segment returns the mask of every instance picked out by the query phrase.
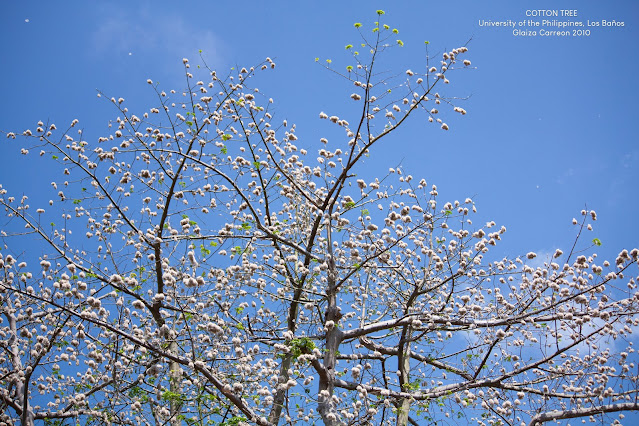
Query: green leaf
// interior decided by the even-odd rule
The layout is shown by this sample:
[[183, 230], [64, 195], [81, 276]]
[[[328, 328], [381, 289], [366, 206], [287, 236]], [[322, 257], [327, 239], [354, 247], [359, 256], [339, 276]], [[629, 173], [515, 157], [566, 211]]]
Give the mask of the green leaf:
[[354, 26], [355, 28], [359, 28], [363, 25], [360, 23], [355, 23]]
[[166, 400], [179, 402], [183, 400], [185, 397], [181, 394], [169, 391], [165, 391], [162, 395], [162, 399]]
[[346, 48], [347, 50], [352, 48], [354, 46], [351, 44], [349, 44], [345, 46], [345, 50]]
[[601, 240], [597, 238], [594, 238], [592, 241], [594, 245], [599, 246], [603, 245], [602, 244]]
[[319, 60], [319, 59], [317, 56], [315, 59], [315, 62], [318, 62]]
[[306, 337], [297, 338], [293, 339], [289, 342], [290, 352], [294, 359], [297, 359], [300, 355], [305, 354], [311, 353], [316, 347], [314, 342], [310, 338]]
[[246, 417], [240, 416], [235, 416], [220, 424], [219, 426], [236, 426], [240, 424], [241, 423], [246, 422]]
[[233, 136], [229, 134], [225, 134], [222, 136], [222, 140], [225, 141], [227, 141], [231, 139], [232, 137]]
[[398, 29], [394, 29], [391, 31], [395, 34], [398, 34], [399, 30], [398, 32]]
[[57, 158], [58, 160], [58, 156], [54, 155], [52, 155], [52, 159], [56, 160]]
[[404, 46], [404, 44], [402, 40], [398, 39], [397, 42], [398, 45], [402, 47]]
[[425, 44], [428, 45], [429, 43], [429, 41], [425, 41]]
[[387, 30], [390, 28], [389, 25], [385, 24], [384, 23], [383, 27], [386, 31]]
[[350, 72], [353, 70], [353, 66], [350, 65], [346, 67], [347, 71]]
[[377, 10], [376, 13], [381, 16], [382, 15], [383, 15], [386, 13], [382, 10]]
[[415, 391], [420, 389], [420, 381], [418, 380], [416, 380], [410, 383], [404, 383], [403, 386], [405, 390], [410, 391]]

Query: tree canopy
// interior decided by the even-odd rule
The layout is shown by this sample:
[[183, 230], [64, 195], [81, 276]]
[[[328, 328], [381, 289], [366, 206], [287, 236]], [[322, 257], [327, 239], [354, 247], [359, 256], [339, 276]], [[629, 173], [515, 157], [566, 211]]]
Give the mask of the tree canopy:
[[328, 61], [317, 61], [353, 88], [343, 95], [358, 111], [342, 117], [331, 111], [317, 113], [331, 136], [309, 141], [298, 140], [295, 125], [277, 118], [270, 99], [253, 84], [261, 72], [276, 72], [274, 60], [224, 73], [183, 60], [186, 88], [174, 91], [147, 80], [158, 100], [146, 111], [130, 112], [124, 99], [98, 94], [114, 107], [115, 117], [102, 137], [85, 141], [77, 119], [65, 127], [40, 120], [35, 129], [7, 133], [10, 143], [21, 140], [21, 154], [46, 156], [59, 165], [61, 177], [50, 184], [54, 195], [48, 205], [31, 207], [27, 195], [15, 196], [0, 188], [0, 203], [3, 207], [0, 298], [0, 422], [10, 425], [57, 424], [169, 425], [304, 424], [538, 424], [557, 419], [594, 416], [639, 409], [636, 355], [629, 337], [638, 322], [639, 296], [636, 285], [638, 249], [624, 249], [611, 261], [600, 260], [593, 251], [601, 242], [584, 237], [598, 215], [584, 209], [575, 224], [576, 237], [546, 259], [532, 252], [501, 259], [490, 254], [506, 233], [505, 225], [473, 223], [477, 209], [472, 199], [442, 201], [435, 186], [396, 167], [377, 173], [365, 169], [367, 157], [384, 155], [378, 146], [409, 120], [424, 120], [427, 132], [446, 132], [456, 118], [466, 114], [462, 99], [445, 94], [461, 69], [471, 67], [466, 45], [420, 61], [419, 69], [398, 70], [383, 61], [386, 50], [404, 46], [396, 30], [384, 24], [381, 10], [372, 29], [356, 22], [362, 43], [346, 46], [351, 61], [342, 69]]

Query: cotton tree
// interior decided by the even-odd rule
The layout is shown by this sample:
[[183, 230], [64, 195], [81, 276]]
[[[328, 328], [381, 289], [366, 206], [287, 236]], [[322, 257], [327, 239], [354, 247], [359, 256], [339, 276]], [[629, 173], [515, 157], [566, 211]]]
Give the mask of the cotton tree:
[[636, 289], [638, 250], [623, 250], [613, 262], [601, 261], [590, 251], [600, 243], [585, 237], [597, 214], [584, 210], [575, 224], [578, 238], [546, 259], [531, 253], [504, 259], [492, 257], [489, 250], [500, 242], [507, 228], [493, 223], [473, 224], [474, 201], [441, 201], [436, 187], [397, 168], [370, 179], [364, 162], [382, 154], [378, 146], [408, 120], [423, 120], [433, 138], [450, 127], [439, 116], [466, 115], [457, 98], [444, 93], [470, 64], [465, 45], [427, 60], [426, 67], [391, 72], [383, 60], [386, 50], [403, 45], [395, 30], [377, 21], [371, 29], [355, 24], [362, 37], [343, 72], [329, 62], [326, 67], [349, 85], [333, 111], [317, 113], [331, 139], [298, 140], [295, 126], [275, 117], [270, 100], [253, 85], [258, 75], [276, 68], [272, 60], [222, 76], [203, 63], [198, 72], [184, 59], [187, 88], [177, 91], [146, 81], [158, 99], [149, 110], [133, 113], [123, 99], [98, 95], [112, 104], [116, 115], [101, 138], [86, 138], [76, 119], [65, 129], [40, 121], [36, 129], [6, 134], [24, 155], [42, 155], [58, 164], [61, 176], [52, 183], [49, 205], [31, 207], [27, 196], [16, 197], [0, 189], [5, 218], [2, 224], [0, 356], [1, 424], [196, 424], [321, 424], [332, 425], [464, 423], [495, 424], [537, 424], [556, 419], [600, 417], [610, 413], [639, 409], [636, 356], [630, 334], [638, 323], [639, 293]]

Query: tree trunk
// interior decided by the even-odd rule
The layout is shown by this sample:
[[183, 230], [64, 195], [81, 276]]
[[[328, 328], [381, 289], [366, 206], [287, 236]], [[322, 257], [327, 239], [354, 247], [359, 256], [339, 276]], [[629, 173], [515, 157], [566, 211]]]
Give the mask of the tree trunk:
[[[410, 370], [410, 345], [408, 342], [405, 346], [400, 362], [399, 369], [401, 377], [399, 382], [404, 385], [404, 389], [400, 389], [403, 391], [409, 391], [410, 378], [409, 374]], [[397, 404], [397, 426], [407, 426], [409, 421], [409, 414], [411, 402], [411, 398], [405, 397]]]
[[[169, 379], [171, 396], [170, 401], [170, 426], [182, 426], [182, 422], [179, 416], [181, 412], [181, 401], [175, 395], [181, 395], [181, 385], [180, 387], [181, 376], [180, 372], [182, 367], [175, 361], [169, 361]], [[172, 340], [169, 351], [173, 354], [177, 354], [177, 343]]]
[[340, 420], [336, 407], [336, 403], [333, 401], [334, 389], [335, 372], [337, 353], [343, 337], [342, 331], [335, 325], [327, 333], [326, 343], [324, 359], [325, 377], [320, 377], [319, 387], [318, 410], [326, 426], [335, 426], [344, 424]]
[[273, 406], [269, 414], [268, 421], [269, 425], [277, 425], [279, 422], [284, 404], [284, 400], [286, 395], [286, 389], [285, 385], [289, 378], [288, 371], [291, 364], [291, 354], [286, 354], [282, 362], [278, 379], [278, 384]]
[[[28, 384], [29, 374], [23, 377], [19, 377], [14, 381], [16, 398], [17, 405], [22, 408], [21, 419], [22, 426], [34, 426], [34, 415], [29, 403], [28, 388]], [[12, 364], [14, 372], [20, 372], [24, 371], [20, 356], [17, 321], [16, 315], [10, 314], [7, 317], [12, 335], [9, 340], [11, 349], [10, 351]]]
[[339, 328], [338, 322], [342, 315], [337, 305], [337, 291], [335, 283], [335, 265], [332, 259], [328, 262], [331, 269], [329, 276], [328, 289], [327, 293], [328, 305], [325, 318], [327, 330], [325, 345], [325, 351], [323, 363], [324, 370], [324, 374], [320, 376], [318, 402], [318, 410], [326, 426], [335, 426], [344, 424], [340, 419], [336, 407], [337, 405], [333, 399], [334, 391], [335, 370], [337, 362], [337, 356], [338, 350], [343, 338], [343, 333]]

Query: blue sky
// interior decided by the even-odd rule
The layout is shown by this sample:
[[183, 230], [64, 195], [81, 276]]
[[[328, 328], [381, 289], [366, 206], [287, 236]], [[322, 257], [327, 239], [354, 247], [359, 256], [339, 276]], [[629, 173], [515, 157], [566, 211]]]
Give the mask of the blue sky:
[[[639, 1], [489, 1], [461, 0], [454, 3], [417, 1], [261, 1], [225, 2], [195, 0], [188, 2], [152, 1], [52, 2], [39, 1], [3, 2], [1, 6], [0, 89], [3, 98], [0, 131], [34, 130], [37, 120], [56, 122], [60, 128], [78, 117], [87, 138], [98, 138], [115, 115], [110, 104], [96, 98], [96, 88], [113, 97], [123, 96], [132, 112], [147, 110], [154, 95], [145, 81], [150, 78], [166, 90], [183, 88], [183, 56], [196, 61], [200, 48], [210, 66], [224, 72], [231, 67], [256, 65], [269, 55], [277, 64], [276, 70], [262, 75], [256, 83], [267, 96], [275, 99], [275, 116], [297, 124], [298, 145], [318, 150], [327, 126], [317, 118], [320, 111], [346, 117], [353, 87], [315, 63], [315, 58], [332, 59], [332, 66], [342, 70], [349, 61], [344, 45], [359, 42], [353, 23], [360, 22], [369, 28], [376, 19], [375, 9], [385, 9], [384, 22], [399, 29], [405, 47], [394, 49], [380, 68], [400, 73], [409, 68], [418, 72], [425, 69], [425, 39], [433, 55], [468, 43], [472, 68], [451, 75], [450, 95], [469, 98], [460, 104], [469, 112], [463, 117], [451, 111], [444, 112], [450, 132], [416, 119], [376, 148], [362, 173], [381, 176], [400, 163], [406, 172], [438, 185], [442, 201], [473, 197], [483, 221], [493, 220], [509, 229], [496, 254], [551, 253], [558, 247], [570, 248], [577, 230], [570, 223], [585, 206], [599, 213], [594, 232], [586, 234], [586, 241], [596, 237], [602, 241], [601, 255], [612, 260], [621, 249], [639, 246], [639, 190], [639, 138], [636, 134], [639, 60], [635, 54], [639, 33]], [[20, 140], [0, 139], [0, 183], [14, 195], [29, 194], [34, 208], [55, 196], [49, 182], [60, 179], [46, 159], [20, 156]], [[624, 21], [624, 27], [592, 27], [590, 36], [559, 38], [513, 36], [511, 29], [479, 26], [479, 20], [524, 21], [526, 9], [576, 9], [578, 17], [567, 20]]]

